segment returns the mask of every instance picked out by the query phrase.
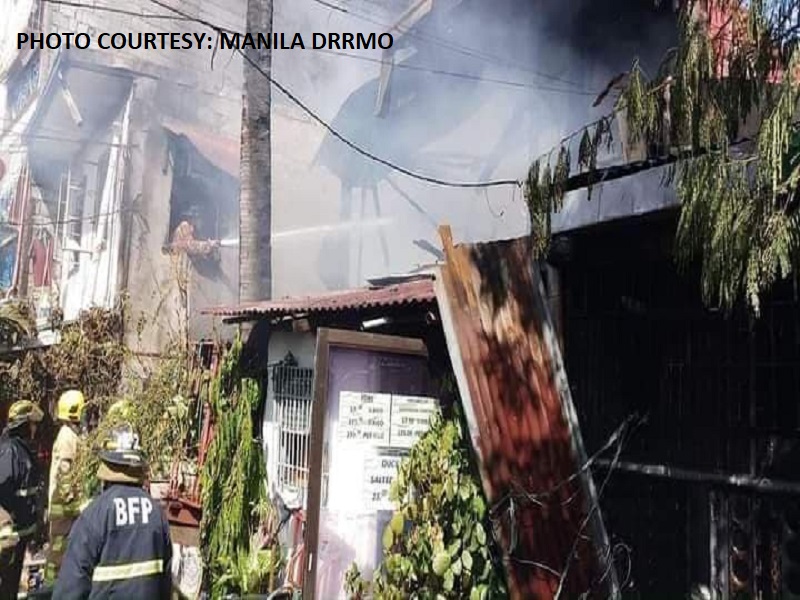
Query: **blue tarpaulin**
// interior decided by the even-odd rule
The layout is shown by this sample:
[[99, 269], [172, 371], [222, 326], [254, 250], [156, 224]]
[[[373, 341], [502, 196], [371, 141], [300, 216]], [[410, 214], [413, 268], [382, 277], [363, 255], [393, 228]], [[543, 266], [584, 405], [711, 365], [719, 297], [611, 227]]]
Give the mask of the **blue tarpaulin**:
[[5, 290], [11, 287], [13, 278], [13, 273], [14, 269], [17, 244], [15, 239], [14, 241], [3, 245], [0, 249], [0, 290]]

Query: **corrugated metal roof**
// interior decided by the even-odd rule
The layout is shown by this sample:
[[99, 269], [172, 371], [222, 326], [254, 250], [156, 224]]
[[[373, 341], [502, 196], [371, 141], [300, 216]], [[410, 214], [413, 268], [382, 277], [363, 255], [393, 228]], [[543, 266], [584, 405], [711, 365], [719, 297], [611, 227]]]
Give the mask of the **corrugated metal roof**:
[[275, 317], [304, 314], [329, 312], [391, 306], [422, 304], [433, 304], [436, 299], [431, 276], [377, 288], [365, 288], [298, 297], [290, 297], [235, 306], [206, 309], [202, 313], [231, 318], [256, 317]]
[[[596, 586], [587, 598], [607, 598], [616, 578], [611, 568], [607, 577], [597, 558], [608, 543], [599, 510], [586, 517], [596, 495], [590, 478], [584, 473], [539, 502], [532, 502], [528, 494], [541, 495], [575, 474], [586, 460], [575, 414], [529, 239], [453, 247], [447, 227], [442, 232], [447, 262], [436, 281], [438, 303], [449, 351], [481, 471], [484, 488], [500, 529], [511, 599], [553, 599], [575, 543], [575, 554], [567, 572], [562, 598], [574, 598]], [[510, 548], [511, 540], [516, 538], [516, 547]]]

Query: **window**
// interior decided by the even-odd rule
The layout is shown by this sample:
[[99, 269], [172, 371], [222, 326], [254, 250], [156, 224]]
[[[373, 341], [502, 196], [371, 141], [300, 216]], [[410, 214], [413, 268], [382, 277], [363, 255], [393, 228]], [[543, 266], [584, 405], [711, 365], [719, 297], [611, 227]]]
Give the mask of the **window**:
[[68, 170], [62, 174], [59, 190], [59, 205], [57, 213], [60, 217], [57, 227], [57, 238], [61, 238], [62, 250], [62, 260], [66, 262], [66, 271], [67, 277], [74, 275], [79, 267], [82, 239], [84, 218], [84, 203], [86, 195], [86, 176], [78, 176], [73, 172]]
[[290, 353], [282, 362], [272, 368], [272, 383], [274, 392], [275, 418], [278, 429], [278, 447], [277, 484], [280, 491], [304, 499], [307, 490], [309, 439], [311, 420], [313, 369], [299, 367]]

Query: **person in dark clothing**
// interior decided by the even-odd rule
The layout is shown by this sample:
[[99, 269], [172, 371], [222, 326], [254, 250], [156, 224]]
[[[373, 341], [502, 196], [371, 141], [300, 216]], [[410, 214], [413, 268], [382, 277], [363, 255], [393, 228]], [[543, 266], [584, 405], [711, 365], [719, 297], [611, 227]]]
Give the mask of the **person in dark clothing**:
[[8, 415], [7, 425], [0, 438], [0, 600], [16, 599], [18, 592], [27, 543], [36, 532], [40, 511], [40, 470], [34, 453], [29, 445], [35, 437], [37, 426], [43, 419], [43, 411], [31, 401], [19, 401], [11, 405]]
[[74, 524], [70, 533], [67, 547], [53, 592], [53, 598], [60, 600], [75, 600], [117, 598], [169, 599], [172, 591], [171, 578], [172, 547], [168, 522], [158, 502], [142, 489], [146, 471], [146, 464], [138, 447], [138, 440], [129, 427], [116, 429], [100, 455], [101, 463], [97, 476], [103, 483], [103, 492], [88, 505]]

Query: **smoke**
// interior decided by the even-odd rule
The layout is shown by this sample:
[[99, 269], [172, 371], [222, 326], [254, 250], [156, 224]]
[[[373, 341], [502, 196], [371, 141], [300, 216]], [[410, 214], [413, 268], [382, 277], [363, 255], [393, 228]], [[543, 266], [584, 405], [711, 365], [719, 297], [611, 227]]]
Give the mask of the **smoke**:
[[[652, 0], [434, 0], [431, 12], [412, 25], [405, 35], [395, 32], [394, 65], [381, 103], [381, 50], [274, 50], [273, 74], [334, 128], [364, 150], [418, 173], [454, 181], [523, 178], [532, 159], [558, 142], [564, 134], [608, 111], [609, 106], [590, 107], [611, 77], [628, 68], [635, 57], [650, 71], [674, 38], [674, 16], [669, 9], [654, 10]], [[470, 189], [436, 186], [407, 177], [348, 148], [274, 88], [272, 130], [273, 294], [277, 296], [363, 285], [368, 278], [407, 272], [439, 259], [438, 225], [449, 224], [460, 242], [524, 236], [529, 220], [521, 191], [515, 188]], [[129, 286], [137, 290], [166, 287], [170, 262], [159, 253], [181, 218], [183, 204], [199, 209], [198, 236], [222, 240], [220, 269], [198, 275], [204, 291], [193, 296], [193, 309], [235, 301], [238, 273], [236, 161], [241, 109], [242, 63], [236, 53], [206, 54], [168, 53], [149, 54], [143, 70], [151, 75], [136, 82], [138, 124], [133, 125], [142, 172], [131, 194], [136, 200], [131, 264], [147, 263], [147, 268], [132, 268]], [[275, 3], [274, 30], [311, 39], [314, 32], [384, 33], [417, 1], [413, 0], [295, 0]], [[99, 119], [98, 103], [110, 105], [109, 85], [101, 89], [95, 75], [82, 74], [72, 85], [83, 115]], [[130, 18], [85, 9], [77, 15], [97, 30], [130, 30]], [[49, 181], [51, 219], [58, 219], [56, 194], [65, 168], [46, 165], [35, 178]], [[195, 155], [167, 152], [158, 138], [161, 127], [185, 136]], [[245, 0], [226, 5], [223, 26], [243, 30]], [[62, 30], [75, 29], [76, 12], [51, 6]], [[114, 64], [140, 66], [142, 55], [113, 53]], [[198, 24], [180, 24], [180, 31], [205, 30]], [[51, 114], [47, 126], [71, 120]], [[82, 215], [89, 220], [93, 209], [88, 202]], [[151, 27], [146, 21], [132, 27]]]
[[[523, 177], [532, 158], [556, 144], [564, 134], [608, 111], [609, 106], [590, 107], [612, 76], [628, 68], [637, 56], [645, 68], [653, 67], [674, 38], [674, 17], [668, 9], [654, 10], [652, 0], [585, 0], [581, 2], [545, 2], [454, 0], [439, 3], [404, 36], [395, 36], [396, 58], [384, 104], [379, 112], [381, 51], [274, 51], [274, 75], [311, 105], [335, 129], [366, 150], [415, 172], [457, 181]], [[528, 229], [527, 211], [519, 189], [473, 190], [435, 186], [408, 178], [353, 151], [307, 118], [275, 91], [273, 115], [273, 207], [275, 296], [363, 285], [366, 278], [408, 271], [437, 258], [428, 248], [439, 248], [437, 224], [450, 224], [458, 241], [522, 236]], [[408, 6], [407, 1], [341, 0], [342, 12], [312, 0], [298, 0], [290, 5], [276, 4], [275, 31], [300, 32], [309, 39], [312, 32], [386, 32]]]

